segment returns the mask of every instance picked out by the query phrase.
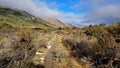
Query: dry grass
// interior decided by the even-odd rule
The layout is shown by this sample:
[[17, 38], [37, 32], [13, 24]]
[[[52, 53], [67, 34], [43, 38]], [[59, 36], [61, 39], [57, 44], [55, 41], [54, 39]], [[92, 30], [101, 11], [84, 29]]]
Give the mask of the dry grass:
[[[53, 68], [90, 68], [104, 66], [106, 65], [101, 61], [106, 60], [112, 58], [113, 60], [113, 62], [118, 62], [120, 57], [120, 45], [119, 41], [117, 42], [116, 43], [116, 38], [118, 39], [120, 38], [115, 36], [119, 35], [119, 31], [120, 33], [119, 25], [113, 25], [109, 26], [97, 26], [87, 27], [83, 29], [70, 29], [52, 30], [45, 29], [43, 30], [37, 30], [26, 28], [21, 28], [23, 29], [17, 28], [10, 28], [10, 30], [7, 30], [7, 28], [1, 28], [0, 31], [1, 31], [0, 36], [0, 67], [2, 68], [2, 66], [5, 68], [5, 67], [12, 68], [40, 68], [40, 67], [44, 68], [44, 64], [34, 63], [35, 62], [40, 62], [39, 59], [40, 55], [35, 55], [35, 53], [36, 51], [46, 53], [48, 49], [47, 50], [47, 46], [50, 40], [53, 39], [54, 36], [57, 35], [57, 39], [54, 39], [54, 41], [52, 41], [52, 45], [53, 44], [59, 45], [52, 51], [54, 51], [53, 60]], [[56, 41], [60, 41], [58, 42], [56, 44]], [[108, 63], [110, 62], [108, 61], [107, 61]], [[118, 63], [117, 65], [119, 65]], [[112, 32], [113, 31], [115, 32]], [[114, 68], [114, 65], [113, 66]]]

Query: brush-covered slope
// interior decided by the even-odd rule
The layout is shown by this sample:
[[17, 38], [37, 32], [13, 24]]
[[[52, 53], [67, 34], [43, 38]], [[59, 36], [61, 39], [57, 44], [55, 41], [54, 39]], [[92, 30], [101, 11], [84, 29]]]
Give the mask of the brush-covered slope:
[[0, 7], [0, 27], [9, 26], [16, 27], [20, 27], [35, 28], [56, 28], [63, 27], [61, 28], [70, 27], [72, 26], [66, 23], [61, 22], [61, 21], [56, 19], [52, 19], [44, 18], [44, 19], [36, 17], [24, 11], [16, 10], [15, 9], [3, 8]]
[[67, 23], [65, 23], [57, 19], [47, 18], [43, 18], [43, 20], [45, 20], [49, 25], [50, 23], [53, 27], [57, 28], [60, 27], [64, 28], [68, 27], [72, 27], [73, 26]]
[[19, 27], [25, 27], [36, 28], [34, 27], [41, 28], [51, 28], [52, 26], [51, 24], [51, 26], [43, 20], [32, 15], [31, 15], [28, 13], [24, 11], [15, 10], [7, 8], [1, 8], [0, 6], [0, 26], [2, 27], [8, 25], [6, 26]]

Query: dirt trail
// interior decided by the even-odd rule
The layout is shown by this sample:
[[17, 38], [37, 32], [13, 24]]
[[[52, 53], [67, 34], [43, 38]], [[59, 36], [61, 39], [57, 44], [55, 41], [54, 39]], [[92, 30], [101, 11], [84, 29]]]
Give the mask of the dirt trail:
[[57, 37], [59, 36], [55, 34], [55, 35], [52, 40], [51, 39], [48, 43], [48, 45], [51, 45], [51, 48], [47, 51], [46, 55], [45, 64], [45, 68], [53, 68], [53, 54], [52, 53], [59, 44], [61, 39]]
[[[45, 68], [81, 68], [81, 67], [74, 59], [70, 58], [70, 56], [68, 50], [63, 46], [62, 41], [63, 36], [61, 35], [59, 35], [55, 34], [55, 35], [51, 41], [49, 41], [49, 45], [53, 46], [47, 51], [46, 55], [45, 64]], [[73, 61], [75, 62], [70, 62]]]
[[[42, 60], [42, 62], [39, 60], [44, 66], [45, 64], [45, 68], [81, 68], [77, 62], [76, 61], [73, 60], [75, 59], [70, 58], [70, 56], [68, 50], [63, 46], [62, 41], [63, 35], [58, 34], [54, 34], [53, 38], [48, 41], [47, 44], [48, 49], [46, 51], [45, 50], [43, 54], [39, 54], [42, 56], [38, 58], [44, 59], [44, 63]], [[73, 66], [78, 66], [76, 67], [71, 67]], [[73, 63], [70, 61], [74, 61]]]
[[53, 67], [52, 63], [53, 59], [52, 61], [53, 57], [51, 52], [53, 51], [56, 46], [58, 42], [57, 41], [54, 43], [55, 40], [57, 40], [56, 35], [52, 38], [53, 39], [49, 41], [48, 44], [48, 45], [52, 47], [47, 51], [45, 61], [45, 68], [53, 68], [52, 65]]

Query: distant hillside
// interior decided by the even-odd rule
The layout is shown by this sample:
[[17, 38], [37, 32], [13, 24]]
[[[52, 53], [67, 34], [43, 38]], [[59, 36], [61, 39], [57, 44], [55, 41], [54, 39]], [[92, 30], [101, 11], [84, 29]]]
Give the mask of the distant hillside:
[[14, 27], [34, 27], [47, 28], [52, 27], [48, 25], [48, 23], [47, 25], [45, 21], [34, 16], [29, 14], [30, 13], [28, 13], [24, 11], [13, 10], [8, 8], [0, 8], [0, 26], [3, 26], [7, 24], [8, 25], [10, 25]]
[[69, 25], [67, 25], [58, 20], [51, 19], [53, 20], [42, 19], [34, 16], [24, 11], [15, 10], [7, 8], [1, 8], [0, 6], [0, 27], [7, 26], [5, 25], [9, 26], [16, 27], [21, 27], [36, 28], [49, 28], [64, 27], [69, 27]]
[[54, 27], [58, 28], [59, 27], [65, 28], [66, 27], [71, 27], [73, 26], [67, 23], [63, 23], [62, 21], [56, 19], [48, 18], [43, 18], [43, 20], [44, 20], [49, 24], [50, 24]]

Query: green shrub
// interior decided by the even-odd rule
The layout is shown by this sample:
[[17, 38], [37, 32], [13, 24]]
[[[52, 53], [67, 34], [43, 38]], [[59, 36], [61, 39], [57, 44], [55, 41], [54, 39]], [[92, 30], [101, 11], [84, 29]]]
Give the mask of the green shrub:
[[11, 25], [7, 23], [3, 23], [5, 22], [1, 23], [0, 24], [1, 29], [3, 27], [12, 28], [12, 25]]

